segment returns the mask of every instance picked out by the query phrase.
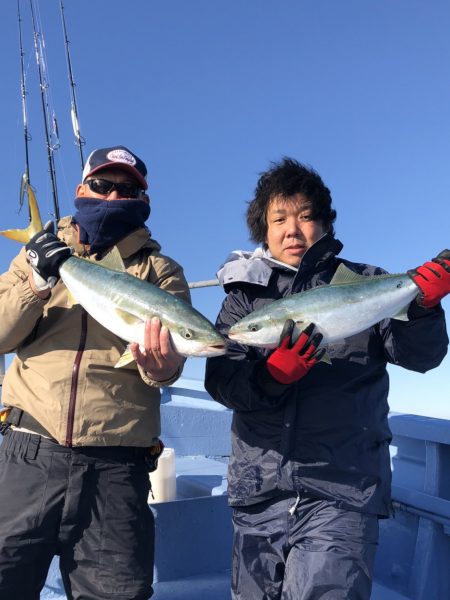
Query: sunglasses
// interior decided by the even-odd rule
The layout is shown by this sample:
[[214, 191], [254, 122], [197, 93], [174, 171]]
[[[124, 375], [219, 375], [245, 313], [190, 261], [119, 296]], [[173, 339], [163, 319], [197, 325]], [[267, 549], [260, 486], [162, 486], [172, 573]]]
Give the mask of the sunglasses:
[[85, 181], [85, 182], [93, 192], [102, 195], [109, 195], [113, 190], [117, 191], [121, 198], [137, 198], [143, 190], [139, 185], [129, 182], [115, 182], [99, 178], [93, 178]]

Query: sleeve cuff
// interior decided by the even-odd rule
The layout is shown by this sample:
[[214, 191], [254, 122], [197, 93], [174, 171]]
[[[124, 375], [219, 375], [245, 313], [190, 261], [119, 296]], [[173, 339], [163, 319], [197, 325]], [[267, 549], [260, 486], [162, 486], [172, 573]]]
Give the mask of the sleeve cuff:
[[171, 377], [167, 379], [162, 381], [158, 381], [151, 377], [151, 375], [143, 370], [141, 367], [138, 367], [141, 374], [143, 380], [148, 386], [153, 387], [162, 388], [167, 387], [171, 385], [176, 381], [177, 381], [180, 376], [182, 372], [182, 367], [179, 368]]
[[252, 379], [256, 384], [267, 396], [276, 397], [281, 397], [289, 386], [278, 382], [272, 377], [267, 369], [265, 359], [256, 364]]
[[429, 308], [426, 308], [419, 305], [415, 299], [410, 304], [408, 308], [407, 315], [408, 313], [408, 318], [412, 320], [417, 319], [428, 316], [434, 313], [438, 313], [442, 311], [441, 303]]

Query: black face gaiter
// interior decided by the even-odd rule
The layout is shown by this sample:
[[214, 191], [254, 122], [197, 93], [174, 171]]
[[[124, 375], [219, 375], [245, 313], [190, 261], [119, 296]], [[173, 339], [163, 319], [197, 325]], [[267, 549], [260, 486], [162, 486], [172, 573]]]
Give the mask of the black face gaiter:
[[80, 242], [90, 245], [90, 254], [102, 253], [116, 244], [134, 230], [145, 227], [145, 222], [150, 214], [150, 205], [143, 200], [133, 199], [107, 201], [94, 198], [84, 197], [75, 199], [75, 206], [77, 210], [72, 221], [79, 226]]

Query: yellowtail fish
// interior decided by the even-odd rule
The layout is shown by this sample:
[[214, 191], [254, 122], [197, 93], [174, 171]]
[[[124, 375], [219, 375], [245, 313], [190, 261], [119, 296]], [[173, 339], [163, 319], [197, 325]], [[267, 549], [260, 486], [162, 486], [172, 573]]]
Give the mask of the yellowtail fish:
[[393, 275], [367, 276], [356, 274], [341, 263], [329, 285], [323, 285], [275, 301], [253, 312], [233, 325], [228, 332], [228, 337], [232, 340], [246, 345], [271, 348], [277, 346], [283, 326], [287, 319], [292, 319], [295, 323], [296, 338], [309, 323], [315, 323], [317, 331], [323, 334], [322, 344], [337, 342], [356, 334], [387, 318], [407, 320], [407, 309], [410, 303], [419, 293], [418, 287], [406, 273]]
[[[226, 341], [215, 329], [211, 322], [188, 303], [150, 283], [142, 280], [127, 273], [118, 249], [114, 248], [102, 260], [94, 262], [83, 258], [72, 256], [62, 263], [59, 270], [60, 275], [69, 292], [69, 296], [78, 303], [96, 320], [107, 329], [128, 342], [136, 342], [143, 346], [145, 321], [157, 316], [169, 330], [174, 349], [183, 356], [214, 356], [226, 353]], [[28, 228], [21, 230], [13, 229], [0, 232], [5, 237], [25, 243], [43, 227], [36, 199], [32, 189], [28, 186], [28, 200], [31, 218]], [[116, 366], [122, 366], [134, 360], [128, 347]]]

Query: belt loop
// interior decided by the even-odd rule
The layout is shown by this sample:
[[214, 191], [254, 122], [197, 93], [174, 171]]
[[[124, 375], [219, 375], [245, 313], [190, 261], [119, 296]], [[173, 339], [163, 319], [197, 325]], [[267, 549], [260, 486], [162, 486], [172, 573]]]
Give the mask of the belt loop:
[[36, 459], [38, 453], [41, 440], [41, 436], [28, 434], [29, 438], [25, 455], [25, 458], [32, 460]]

